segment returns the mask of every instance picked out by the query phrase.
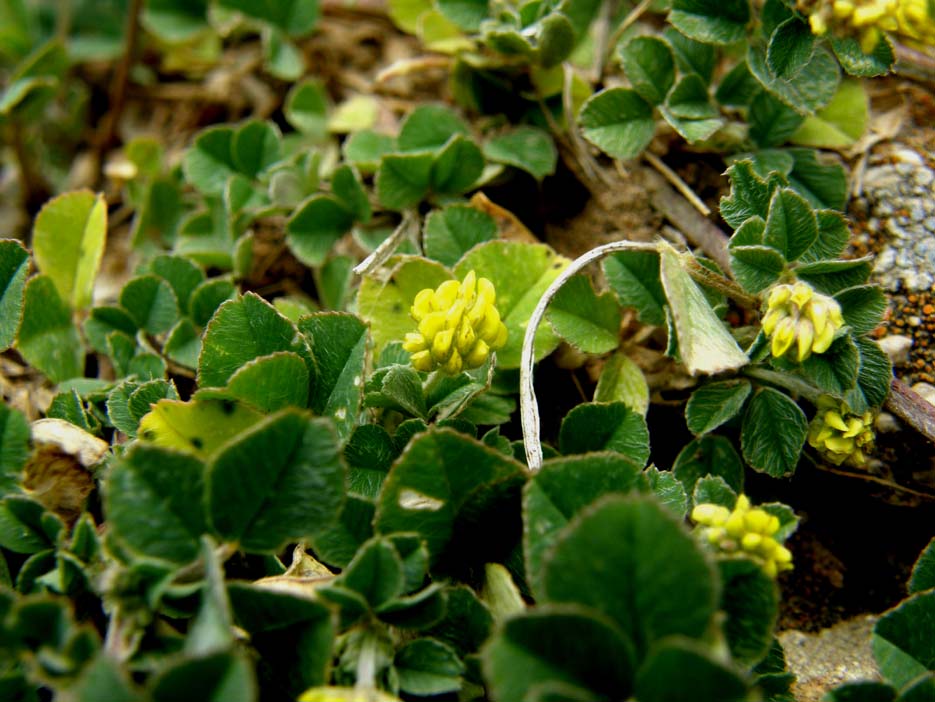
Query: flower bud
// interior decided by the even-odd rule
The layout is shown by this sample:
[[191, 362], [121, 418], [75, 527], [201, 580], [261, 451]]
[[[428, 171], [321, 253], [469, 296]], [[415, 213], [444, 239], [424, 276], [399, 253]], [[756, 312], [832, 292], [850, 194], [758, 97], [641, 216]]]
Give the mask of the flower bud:
[[929, 0], [819, 0], [815, 2], [800, 0], [797, 8], [807, 13], [812, 34], [823, 35], [830, 32], [839, 37], [854, 37], [858, 39], [864, 53], [870, 54], [874, 51], [884, 32], [895, 34], [904, 42], [924, 50], [935, 46], [935, 10]]
[[847, 463], [856, 467], [861, 467], [866, 464], [866, 454], [873, 450], [874, 435], [873, 426], [874, 417], [872, 412], [867, 411], [859, 415], [852, 413], [846, 404], [829, 396], [824, 396], [819, 399], [817, 412], [809, 427], [808, 434], [808, 443], [819, 452], [824, 459], [835, 465]]
[[462, 281], [447, 280], [435, 289], [424, 289], [415, 296], [410, 312], [412, 319], [418, 323], [417, 333], [407, 333], [402, 346], [410, 354], [413, 366], [422, 371], [441, 369], [445, 374], [456, 375], [465, 369], [476, 368], [484, 364], [492, 352], [505, 346], [508, 333], [495, 306], [496, 296], [493, 284], [485, 278], [478, 278], [472, 269]]
[[770, 577], [775, 577], [779, 572], [792, 569], [792, 553], [775, 539], [780, 526], [779, 518], [759, 508], [753, 508], [746, 495], [740, 494], [732, 511], [723, 506], [709, 503], [698, 504], [694, 508], [690, 518], [699, 525], [698, 534], [709, 544], [724, 554], [742, 554], [758, 563]]
[[794, 358], [799, 362], [806, 360], [812, 353], [819, 354], [828, 350], [837, 333], [844, 325], [839, 304], [832, 298], [817, 292], [806, 283], [799, 281], [793, 285], [781, 284], [774, 287], [770, 292], [762, 323], [763, 332], [770, 340], [770, 349], [773, 357], [782, 357], [794, 348]]

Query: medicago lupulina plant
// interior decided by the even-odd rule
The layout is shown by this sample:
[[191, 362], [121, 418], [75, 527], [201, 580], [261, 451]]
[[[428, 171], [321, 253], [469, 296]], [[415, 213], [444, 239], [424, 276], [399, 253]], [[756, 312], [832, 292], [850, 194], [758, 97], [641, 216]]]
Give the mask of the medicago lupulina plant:
[[[390, 129], [377, 129], [378, 100], [363, 95], [335, 104], [299, 48], [320, 19], [316, 2], [168, 2], [141, 2], [138, 29], [168, 71], [255, 44], [249, 64], [287, 90], [275, 117], [206, 126], [179, 155], [152, 136], [129, 140], [108, 164], [113, 192], [66, 191], [47, 201], [32, 222], [29, 250], [13, 239], [0, 240], [0, 348], [52, 391], [36, 422], [9, 403], [0, 413], [0, 699], [182, 702], [464, 700], [522, 702], [569, 700], [792, 700], [792, 680], [776, 635], [781, 579], [796, 568], [794, 509], [747, 494], [748, 470], [781, 480], [821, 462], [862, 470], [874, 450], [873, 422], [891, 387], [891, 363], [872, 338], [888, 303], [865, 258], [848, 257], [846, 171], [821, 148], [853, 143], [862, 131], [863, 88], [842, 76], [885, 74], [894, 60], [890, 36], [923, 46], [932, 39], [932, 11], [918, 3], [806, 3], [687, 0], [619, 6], [595, 2], [389, 2], [392, 19], [446, 58], [455, 106], [416, 104]], [[698, 150], [723, 155], [728, 178], [719, 214], [732, 235], [722, 248], [695, 252], [666, 242], [614, 241], [571, 260], [531, 235], [510, 212], [492, 205], [481, 189], [553, 176], [561, 154], [586, 179], [610, 159], [633, 159], [668, 132]], [[9, 83], [0, 101], [0, 118], [21, 141], [19, 172], [28, 195], [56, 187], [56, 165], [37, 157], [59, 114], [88, 96], [72, 64], [133, 54], [118, 25], [89, 26], [85, 12], [53, 35], [37, 6], [14, 3], [0, 49]], [[935, 546], [928, 545], [912, 573], [909, 598], [880, 618], [872, 639], [882, 682], [853, 683], [830, 693], [833, 700], [923, 699], [935, 681], [935, 637], [917, 637], [917, 623], [935, 618]], [[662, 338], [668, 373], [681, 374], [688, 443], [672, 461], [653, 463], [652, 442], [660, 442], [646, 374], [633, 357]], [[602, 363], [594, 392], [558, 410], [537, 406], [533, 370], [558, 349]], [[109, 296], [101, 273], [115, 199], [127, 216], [133, 270]], [[303, 273], [269, 280], [280, 259]], [[538, 366], [540, 393], [557, 367]], [[387, 74], [418, 70], [419, 57]]]

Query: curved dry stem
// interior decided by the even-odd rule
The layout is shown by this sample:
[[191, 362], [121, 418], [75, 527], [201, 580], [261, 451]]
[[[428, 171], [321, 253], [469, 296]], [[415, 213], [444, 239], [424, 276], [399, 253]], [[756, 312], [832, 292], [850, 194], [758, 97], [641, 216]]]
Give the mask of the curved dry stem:
[[520, 408], [524, 447], [529, 470], [533, 472], [538, 471], [542, 463], [542, 453], [540, 435], [540, 421], [536, 397], [533, 384], [534, 348], [535, 335], [549, 304], [560, 289], [570, 278], [591, 263], [612, 253], [624, 251], [657, 251], [657, 245], [653, 243], [620, 241], [600, 246], [575, 259], [553, 282], [541, 297], [529, 320], [525, 333], [522, 350], [520, 372]]

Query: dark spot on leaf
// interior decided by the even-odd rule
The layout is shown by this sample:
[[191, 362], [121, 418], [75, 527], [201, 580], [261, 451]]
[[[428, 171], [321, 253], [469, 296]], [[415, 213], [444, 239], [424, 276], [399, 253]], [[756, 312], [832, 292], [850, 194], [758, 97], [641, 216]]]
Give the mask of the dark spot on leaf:
[[195, 448], [199, 450], [203, 448], [204, 444], [202, 439], [198, 437], [194, 437], [190, 439], [191, 445]]
[[146, 440], [155, 440], [156, 436], [155, 431], [151, 430], [145, 430], [142, 434], [142, 438]]
[[403, 310], [401, 303], [395, 302], [392, 307], [392, 311], [395, 313], [401, 313]]
[[562, 267], [562, 263], [559, 261], [554, 262], [551, 267], [554, 269], [559, 269]]
[[222, 400], [220, 407], [222, 412], [227, 415], [232, 415], [236, 408], [236, 402], [229, 400]]

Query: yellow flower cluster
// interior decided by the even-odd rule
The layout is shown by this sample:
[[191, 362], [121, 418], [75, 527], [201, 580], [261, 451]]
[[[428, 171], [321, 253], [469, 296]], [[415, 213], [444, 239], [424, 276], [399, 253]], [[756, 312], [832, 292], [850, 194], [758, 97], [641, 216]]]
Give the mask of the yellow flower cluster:
[[418, 333], [407, 333], [402, 347], [411, 354], [412, 365], [418, 370], [430, 371], [441, 368], [446, 374], [455, 375], [465, 369], [476, 368], [484, 364], [490, 353], [503, 347], [507, 338], [507, 330], [495, 305], [496, 295], [493, 284], [486, 278], [478, 278], [472, 269], [460, 284], [457, 280], [445, 281], [436, 290], [424, 289], [416, 295], [410, 314], [418, 324]]
[[874, 50], [883, 32], [891, 33], [918, 45], [935, 47], [935, 10], [929, 0], [820, 0], [809, 16], [812, 33], [822, 36], [830, 30], [837, 34], [852, 35], [859, 38], [862, 50], [869, 54]]
[[866, 453], [872, 451], [874, 439], [873, 422], [873, 412], [867, 411], [860, 415], [851, 413], [846, 404], [824, 395], [818, 402], [818, 412], [809, 427], [808, 441], [826, 460], [838, 466], [846, 462], [859, 468], [866, 464]]
[[759, 508], [752, 508], [748, 498], [741, 493], [732, 511], [721, 505], [707, 503], [696, 505], [691, 514], [691, 519], [702, 527], [701, 532], [707, 541], [724, 553], [744, 555], [759, 563], [768, 576], [775, 577], [780, 572], [793, 569], [791, 552], [774, 538], [780, 526], [779, 518]]
[[783, 284], [774, 286], [770, 292], [767, 305], [767, 311], [762, 321], [762, 329], [771, 341], [771, 354], [776, 357], [781, 357], [794, 347], [798, 361], [802, 362], [813, 353], [818, 354], [824, 353], [830, 346], [837, 332], [844, 324], [839, 304], [833, 298], [816, 292], [806, 283], [798, 282], [793, 285]]

